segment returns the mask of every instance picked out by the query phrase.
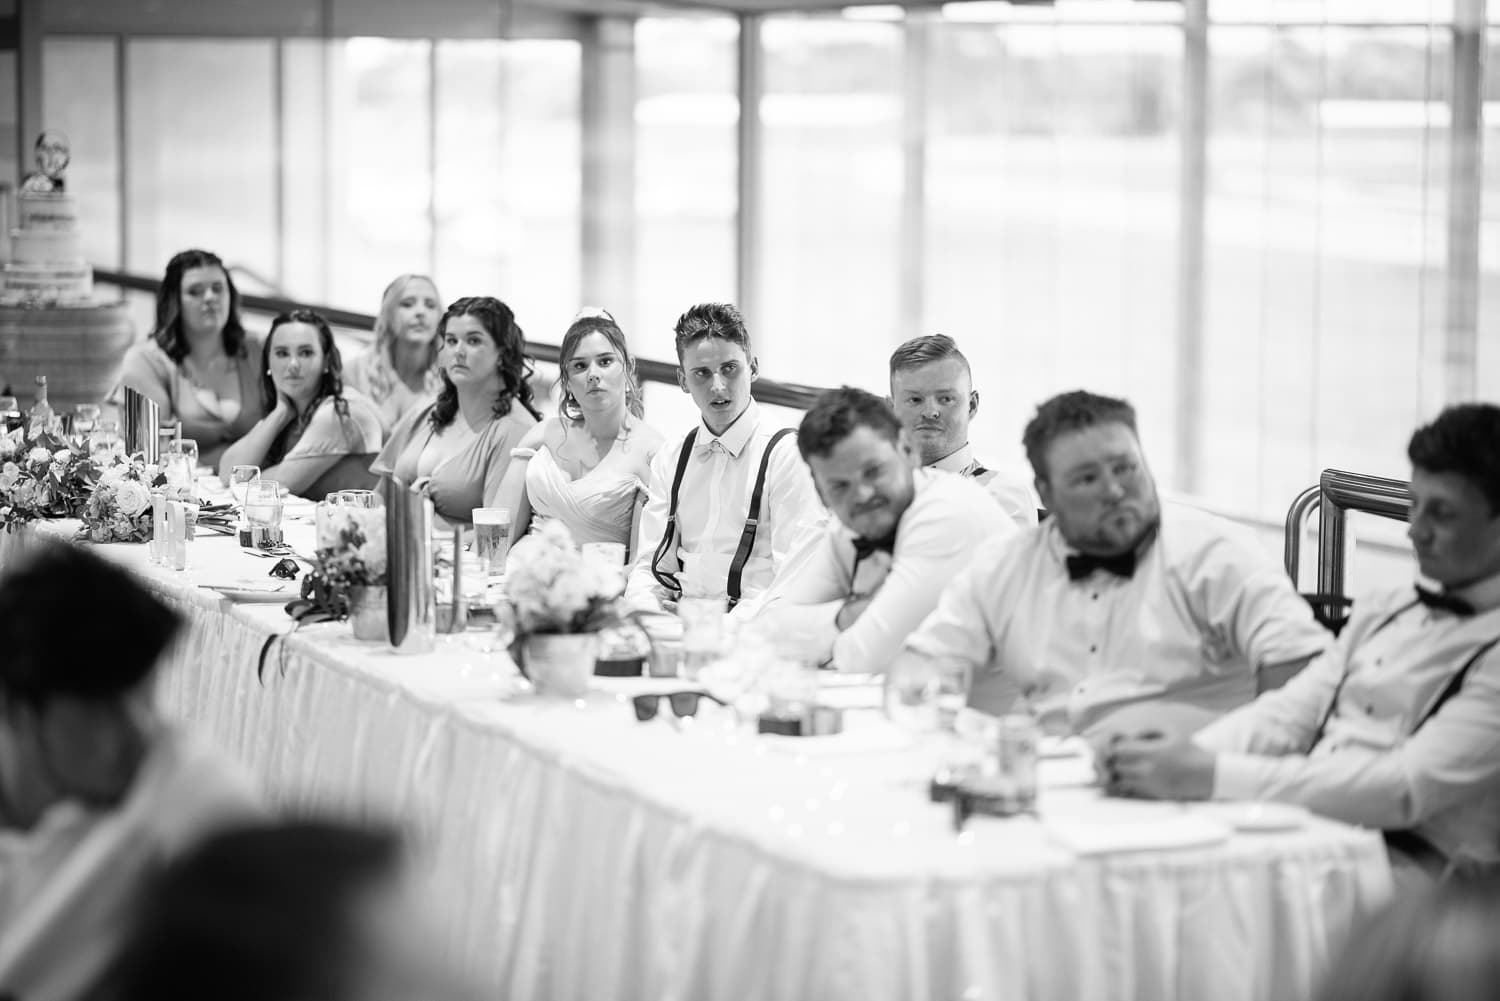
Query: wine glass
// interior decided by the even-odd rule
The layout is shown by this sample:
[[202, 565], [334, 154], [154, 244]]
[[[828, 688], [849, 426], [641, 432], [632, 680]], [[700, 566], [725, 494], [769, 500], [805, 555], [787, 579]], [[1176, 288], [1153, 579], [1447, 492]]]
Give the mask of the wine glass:
[[86, 403], [76, 405], [73, 423], [73, 432], [78, 435], [87, 435], [94, 431], [98, 424], [101, 412], [100, 405]]
[[122, 440], [120, 435], [118, 423], [113, 421], [99, 421], [89, 437], [89, 448], [90, 456], [96, 461], [103, 461], [122, 448]]
[[245, 504], [247, 491], [251, 483], [260, 481], [261, 469], [255, 465], [237, 465], [232, 468], [230, 483], [230, 490], [236, 504], [243, 508]]
[[886, 673], [884, 689], [884, 702], [886, 715], [893, 723], [912, 734], [920, 736], [934, 732], [939, 728], [939, 709], [941, 689], [941, 674], [934, 659], [907, 651], [899, 656]]

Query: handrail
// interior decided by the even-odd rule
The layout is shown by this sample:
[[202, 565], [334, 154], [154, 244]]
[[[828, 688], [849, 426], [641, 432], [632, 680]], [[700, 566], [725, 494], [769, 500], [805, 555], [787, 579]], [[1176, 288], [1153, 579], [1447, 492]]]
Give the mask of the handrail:
[[1340, 597], [1345, 594], [1345, 558], [1348, 511], [1359, 511], [1403, 522], [1409, 520], [1411, 506], [1410, 485], [1405, 481], [1333, 469], [1324, 469], [1318, 485], [1303, 491], [1293, 502], [1286, 517], [1285, 559], [1287, 570], [1295, 584], [1298, 576], [1302, 524], [1313, 507], [1319, 509], [1317, 590], [1319, 594]]
[[[242, 309], [265, 313], [277, 314], [295, 309], [312, 309], [324, 316], [333, 326], [372, 330], [376, 319], [373, 315], [271, 296], [240, 294]], [[809, 410], [823, 388], [762, 378], [751, 384], [752, 396], [763, 403], [801, 410]], [[95, 281], [122, 288], [156, 294], [161, 284], [160, 279], [108, 269], [95, 269]], [[677, 364], [637, 356], [636, 365], [638, 378], [647, 382], [677, 385]], [[552, 364], [559, 363], [561, 346], [536, 341], [528, 338], [526, 344], [528, 354], [535, 359]]]

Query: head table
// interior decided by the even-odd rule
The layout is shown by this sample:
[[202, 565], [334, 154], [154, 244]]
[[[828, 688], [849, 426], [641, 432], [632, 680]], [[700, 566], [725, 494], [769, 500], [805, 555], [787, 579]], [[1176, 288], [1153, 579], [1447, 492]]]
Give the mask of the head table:
[[[1390, 874], [1379, 834], [1316, 819], [1284, 832], [1234, 833], [1218, 807], [1103, 800], [1070, 762], [1044, 762], [1038, 818], [975, 818], [958, 834], [949, 808], [928, 802], [924, 787], [941, 747], [914, 744], [873, 712], [850, 711], [846, 733], [826, 738], [760, 737], [718, 721], [636, 720], [627, 696], [672, 683], [661, 679], [599, 679], [588, 698], [574, 702], [516, 692], [508, 659], [478, 649], [463, 635], [441, 638], [431, 654], [401, 656], [352, 638], [347, 624], [292, 625], [279, 604], [237, 604], [198, 584], [265, 580], [271, 562], [242, 551], [227, 537], [194, 541], [187, 572], [150, 567], [145, 545], [101, 545], [97, 551], [135, 569], [191, 623], [162, 671], [158, 693], [165, 712], [194, 724], [248, 764], [279, 807], [397, 821], [411, 833], [421, 873], [444, 907], [445, 946], [453, 962], [503, 998], [665, 1001], [1002, 1001], [1030, 999], [1304, 999], [1349, 929], [1390, 894]], [[48, 522], [0, 535], [0, 569], [38, 536], [71, 537], [77, 522]]]

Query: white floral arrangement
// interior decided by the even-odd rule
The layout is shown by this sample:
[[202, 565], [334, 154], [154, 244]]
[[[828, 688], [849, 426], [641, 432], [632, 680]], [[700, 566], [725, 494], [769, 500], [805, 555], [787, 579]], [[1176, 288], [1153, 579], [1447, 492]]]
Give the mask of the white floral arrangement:
[[29, 436], [18, 428], [0, 436], [0, 525], [9, 530], [36, 519], [78, 517], [85, 506], [98, 474], [81, 442], [70, 442], [49, 431], [42, 431]]
[[97, 478], [80, 515], [84, 523], [78, 537], [97, 543], [122, 542], [146, 542], [153, 536], [151, 488], [165, 484], [164, 474], [156, 464], [147, 464], [139, 458], [131, 460], [114, 454], [101, 469], [96, 467]]
[[316, 517], [316, 554], [319, 571], [330, 585], [341, 588], [356, 586], [383, 586], [387, 584], [388, 558], [386, 531], [386, 511], [382, 508], [365, 508], [337, 505], [325, 502], [318, 506]]
[[513, 545], [506, 562], [506, 592], [515, 612], [517, 636], [533, 634], [570, 634], [594, 632], [620, 621], [619, 601], [626, 585], [622, 568], [598, 559], [584, 557], [565, 525], [556, 520], [549, 520]]

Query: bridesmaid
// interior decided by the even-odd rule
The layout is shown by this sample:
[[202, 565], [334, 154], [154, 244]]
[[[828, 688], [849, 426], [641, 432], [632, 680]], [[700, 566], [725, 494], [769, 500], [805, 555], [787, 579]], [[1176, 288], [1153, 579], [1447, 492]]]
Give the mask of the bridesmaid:
[[642, 420], [643, 407], [634, 362], [621, 329], [607, 311], [585, 311], [571, 325], [563, 337], [559, 363], [562, 397], [558, 415], [532, 428], [513, 453], [513, 461], [500, 492], [499, 505], [513, 511], [512, 537], [519, 537], [540, 521], [554, 518], [566, 525], [577, 542], [617, 542], [631, 551], [652, 459], [665, 439]]
[[539, 419], [527, 379], [531, 368], [524, 354], [525, 339], [509, 307], [493, 297], [466, 297], [451, 303], [438, 324], [441, 389], [435, 402], [417, 409], [398, 422], [371, 471], [392, 474], [408, 485], [422, 487], [434, 501], [437, 514], [448, 522], [470, 524], [474, 507], [494, 506], [514, 448]]
[[157, 294], [155, 328], [149, 340], [133, 345], [125, 355], [120, 383], [156, 401], [163, 417], [181, 421], [182, 436], [198, 443], [201, 462], [213, 467], [227, 445], [248, 433], [265, 414], [260, 397], [259, 358], [262, 346], [249, 338], [239, 316], [239, 294], [220, 258], [211, 252], [194, 249], [180, 252], [170, 260]]
[[371, 399], [379, 410], [383, 433], [388, 433], [402, 417], [434, 399], [442, 387], [436, 364], [438, 349], [436, 325], [443, 308], [435, 284], [426, 275], [406, 274], [398, 277], [386, 287], [374, 327], [375, 343], [368, 351], [351, 359], [345, 369], [345, 384]]

